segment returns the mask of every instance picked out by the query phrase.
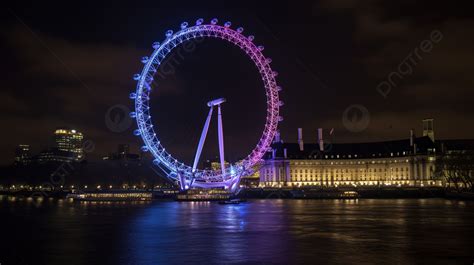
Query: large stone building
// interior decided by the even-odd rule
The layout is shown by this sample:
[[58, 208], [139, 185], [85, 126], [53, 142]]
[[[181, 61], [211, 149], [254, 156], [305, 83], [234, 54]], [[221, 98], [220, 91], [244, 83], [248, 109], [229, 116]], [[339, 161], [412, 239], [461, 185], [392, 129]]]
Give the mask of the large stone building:
[[324, 186], [328, 187], [347, 186], [439, 186], [443, 185], [443, 181], [435, 177], [435, 165], [437, 148], [439, 144], [434, 142], [433, 119], [423, 120], [423, 137], [415, 137], [412, 129], [409, 139], [391, 141], [362, 143], [330, 143], [324, 139], [322, 129], [318, 130], [318, 143], [312, 144], [304, 144], [302, 136], [302, 129], [298, 129], [298, 143], [284, 143], [279, 136], [276, 137], [271, 151], [267, 153], [264, 163], [260, 170], [260, 187], [281, 187]]

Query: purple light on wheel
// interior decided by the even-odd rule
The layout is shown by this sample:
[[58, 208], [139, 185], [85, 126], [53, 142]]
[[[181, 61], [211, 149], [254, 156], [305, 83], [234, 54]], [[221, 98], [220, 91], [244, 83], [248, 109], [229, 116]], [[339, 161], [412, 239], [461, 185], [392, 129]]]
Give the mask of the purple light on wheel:
[[[254, 167], [261, 162], [263, 156], [269, 148], [276, 133], [278, 124], [282, 119], [279, 113], [279, 108], [282, 104], [278, 93], [281, 89], [275, 81], [276, 72], [271, 69], [271, 59], [263, 55], [263, 46], [256, 46], [253, 42], [254, 36], [243, 36], [243, 28], [232, 29], [229, 22], [222, 26], [217, 24], [217, 19], [213, 19], [210, 24], [205, 24], [203, 19], [198, 19], [194, 26], [184, 23], [180, 25], [181, 30], [174, 33], [171, 29], [166, 32], [166, 38], [162, 43], [157, 42], [153, 43], [154, 52], [148, 57], [141, 58], [144, 66], [140, 74], [133, 75], [138, 82], [136, 90], [130, 97], [135, 101], [135, 111], [129, 116], [136, 119], [138, 128], [133, 134], [141, 137], [144, 142], [143, 151], [149, 151], [155, 158], [153, 163], [165, 172], [170, 179], [185, 182], [183, 186], [191, 186], [207, 188], [220, 187], [235, 187], [243, 174], [251, 174]], [[198, 170], [192, 171], [192, 167], [179, 161], [166, 151], [159, 139], [151, 120], [149, 101], [151, 92], [159, 88], [155, 83], [153, 77], [160, 65], [174, 48], [187, 41], [202, 37], [213, 38], [233, 43], [248, 55], [257, 68], [263, 82], [263, 87], [266, 91], [267, 101], [266, 122], [261, 137], [253, 150], [243, 159], [227, 167], [224, 174], [219, 170]], [[182, 175], [181, 180], [177, 175]]]

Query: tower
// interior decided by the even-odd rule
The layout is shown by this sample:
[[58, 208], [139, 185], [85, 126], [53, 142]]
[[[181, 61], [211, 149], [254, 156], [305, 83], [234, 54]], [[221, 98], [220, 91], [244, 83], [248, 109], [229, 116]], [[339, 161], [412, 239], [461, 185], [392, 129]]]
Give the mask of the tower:
[[21, 144], [17, 146], [15, 153], [15, 164], [24, 165], [28, 164], [30, 160], [30, 147], [29, 145]]
[[428, 136], [433, 142], [435, 141], [434, 128], [434, 119], [430, 118], [423, 120], [423, 136]]
[[73, 160], [79, 160], [83, 158], [83, 150], [82, 146], [83, 134], [75, 130], [66, 128], [57, 128], [54, 133], [54, 147], [58, 150], [64, 152], [71, 153]]

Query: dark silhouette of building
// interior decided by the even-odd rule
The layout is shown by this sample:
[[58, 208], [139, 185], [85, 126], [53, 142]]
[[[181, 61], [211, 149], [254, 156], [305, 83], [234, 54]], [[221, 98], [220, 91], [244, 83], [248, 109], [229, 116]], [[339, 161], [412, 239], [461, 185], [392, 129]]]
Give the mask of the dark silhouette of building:
[[25, 144], [22, 144], [18, 145], [15, 151], [15, 155], [14, 164], [17, 165], [26, 165], [30, 163], [31, 162], [30, 151], [30, 146]]

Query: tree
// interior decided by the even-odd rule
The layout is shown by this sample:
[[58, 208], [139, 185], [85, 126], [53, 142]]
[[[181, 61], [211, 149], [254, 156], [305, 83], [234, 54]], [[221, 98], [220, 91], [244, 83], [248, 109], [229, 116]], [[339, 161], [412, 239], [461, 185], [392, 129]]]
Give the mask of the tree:
[[470, 150], [468, 151], [449, 151], [443, 154], [437, 158], [436, 163], [435, 175], [445, 180], [449, 187], [453, 187], [457, 190], [463, 190], [467, 189], [473, 191], [474, 173], [474, 151]]

